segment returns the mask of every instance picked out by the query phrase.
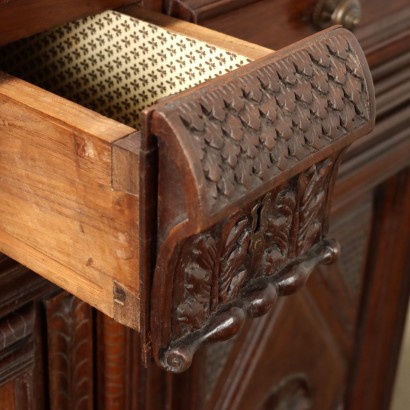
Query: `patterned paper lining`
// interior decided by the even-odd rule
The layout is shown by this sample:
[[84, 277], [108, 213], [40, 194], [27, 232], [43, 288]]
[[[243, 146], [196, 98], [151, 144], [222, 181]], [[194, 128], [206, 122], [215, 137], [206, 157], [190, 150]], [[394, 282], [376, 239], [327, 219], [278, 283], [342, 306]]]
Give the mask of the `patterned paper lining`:
[[142, 109], [153, 104], [156, 100], [189, 88], [246, 64], [248, 59], [188, 37], [170, 32], [165, 29], [113, 11], [108, 11], [98, 15], [74, 22], [45, 33], [15, 43], [0, 50], [0, 65], [1, 69], [112, 118], [134, 127], [139, 127], [139, 114]]

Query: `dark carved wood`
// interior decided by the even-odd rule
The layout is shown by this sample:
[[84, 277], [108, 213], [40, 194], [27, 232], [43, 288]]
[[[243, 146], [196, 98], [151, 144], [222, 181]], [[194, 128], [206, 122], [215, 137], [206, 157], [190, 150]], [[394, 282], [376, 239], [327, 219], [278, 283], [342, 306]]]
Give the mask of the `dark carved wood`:
[[310, 397], [311, 395], [309, 384], [306, 375], [294, 375], [286, 377], [278, 386], [275, 386], [273, 390], [265, 400], [264, 404], [260, 408], [260, 410], [282, 410], [286, 409], [299, 410], [312, 410], [312, 405]]
[[45, 344], [42, 332], [42, 312], [38, 303], [41, 299], [55, 293], [57, 288], [53, 285], [4, 255], [0, 254], [0, 409], [26, 409], [41, 410], [45, 408], [47, 403], [46, 370], [44, 366], [44, 350]]
[[275, 192], [268, 194], [245, 211], [237, 214], [206, 232], [186, 240], [171, 266], [176, 266], [172, 320], [171, 336], [174, 341], [161, 360], [164, 367], [173, 371], [184, 371], [192, 360], [193, 354], [203, 342], [227, 339], [239, 331], [246, 317], [256, 317], [266, 313], [275, 303], [278, 296], [291, 294], [304, 284], [318, 263], [330, 263], [337, 257], [338, 247], [332, 242], [322, 240], [325, 230], [325, 217], [330, 197], [327, 193], [335, 166], [331, 160], [326, 160], [293, 179]]
[[348, 360], [352, 358], [353, 343], [357, 322], [357, 316], [360, 304], [360, 296], [363, 284], [363, 277], [369, 240], [371, 235], [372, 201], [371, 195], [365, 195], [351, 201], [348, 208], [331, 217], [329, 236], [336, 239], [340, 244], [342, 250], [338, 261], [334, 264], [320, 267], [311, 278], [307, 287], [312, 297], [326, 321], [343, 356]]
[[100, 410], [121, 410], [125, 409], [140, 410], [161, 410], [166, 408], [175, 409], [183, 407], [173, 405], [172, 400], [173, 380], [153, 363], [144, 366], [142, 362], [140, 336], [137, 332], [120, 324], [112, 319], [98, 312], [94, 312], [94, 319], [93, 323], [95, 330], [93, 342], [97, 350], [93, 353], [95, 374], [94, 378], [96, 395], [94, 408]]
[[46, 302], [46, 309], [48, 332], [48, 363], [50, 390], [50, 404], [52, 409], [88, 409], [92, 407], [93, 399], [93, 333], [92, 308], [88, 305], [75, 297], [64, 292]]
[[27, 409], [40, 410], [44, 405], [44, 397], [42, 375], [41, 360], [39, 357], [41, 347], [37, 338], [38, 324], [36, 308], [30, 304], [11, 313], [0, 320], [0, 407], [6, 409]]
[[[352, 141], [372, 130], [374, 119], [373, 91], [366, 63], [354, 37], [344, 30], [335, 29], [300, 43], [198, 88], [170, 98], [146, 111], [147, 133], [143, 149], [150, 153], [154, 148], [152, 135], [159, 138], [158, 233], [158, 251], [151, 310], [151, 333], [156, 360], [166, 369], [178, 372], [188, 368], [194, 353], [202, 343], [227, 339], [238, 332], [247, 316], [256, 316], [266, 313], [275, 303], [277, 296], [291, 293], [302, 285], [317, 264], [331, 261], [338, 250], [333, 243], [324, 241], [331, 194], [340, 153]], [[142, 174], [141, 187], [153, 184]]]
[[[206, 410], [225, 408], [235, 410], [251, 410], [263, 408], [269, 398], [273, 399], [273, 394], [279, 392], [283, 386], [295, 376], [303, 379], [302, 383], [296, 383], [304, 393], [300, 395], [302, 404], [307, 399], [311, 404], [312, 409], [335, 410], [334, 403], [343, 391], [343, 384], [346, 374], [345, 362], [332, 336], [328, 325], [317, 308], [315, 299], [309, 296], [306, 287], [299, 292], [289, 297], [280, 299], [276, 308], [263, 317], [247, 322], [244, 327], [244, 332], [238, 334], [234, 348], [209, 399], [201, 409]], [[288, 404], [292, 394], [285, 388], [280, 396], [283, 404]]]
[[230, 205], [238, 202], [246, 196], [248, 202], [258, 196], [263, 189], [279, 183], [297, 170], [302, 170], [306, 163], [325, 158], [329, 152], [354, 139], [358, 132], [367, 133], [371, 128], [374, 109], [370, 75], [365, 71], [367, 65], [354, 37], [341, 29], [325, 32], [316, 39], [298, 44], [236, 71], [222, 80], [208, 83], [197, 91], [184, 93], [166, 103], [151, 110], [153, 135], [165, 138], [166, 133], [176, 134], [175, 138], [168, 137], [166, 142], [169, 149], [178, 144], [185, 151], [194, 183], [190, 183], [197, 193], [195, 200], [204, 213], [188, 216], [202, 218], [196, 224], [202, 227], [206, 218], [209, 226]]
[[[362, 0], [363, 19], [356, 33], [372, 67], [378, 98], [379, 119], [375, 132], [348, 151], [336, 185], [334, 208], [344, 207], [347, 228], [339, 236], [339, 227], [330, 234], [341, 241], [342, 251], [338, 272], [333, 264], [331, 271], [321, 270], [313, 275], [308, 285], [317, 309], [310, 303], [300, 303], [300, 294], [281, 300], [272, 314], [245, 324], [222, 369], [215, 372], [216, 377], [220, 373], [208, 409], [255, 409], [261, 406], [260, 400], [269, 396], [287, 375], [304, 372], [314, 386], [313, 409], [349, 408], [332, 405], [329, 396], [339, 397], [339, 388], [350, 383], [358, 386], [355, 395], [358, 409], [364, 409], [362, 400], [371, 400], [371, 410], [385, 409], [388, 399], [384, 392], [390, 391], [400, 336], [398, 331], [402, 326], [406, 286], [401, 286], [408, 273], [400, 264], [408, 258], [402, 240], [398, 241], [392, 230], [386, 228], [389, 216], [398, 215], [397, 207], [384, 196], [377, 196], [378, 211], [373, 221], [374, 229], [383, 231], [379, 238], [375, 238], [369, 251], [360, 238], [361, 221], [356, 211], [362, 200], [351, 200], [364, 193], [368, 194], [388, 177], [409, 165], [409, 66], [410, 56], [408, 52], [410, 19], [408, 0]], [[276, 49], [314, 33], [311, 23], [315, 0], [299, 2], [291, 0], [260, 0], [232, 11], [216, 9], [219, 16], [211, 19], [201, 12], [207, 26]], [[148, 376], [138, 364], [139, 344], [131, 341], [126, 354], [128, 365], [134, 367], [133, 379], [123, 367], [122, 379], [130, 382], [123, 384], [121, 395], [126, 396], [124, 408], [140, 409], [165, 408], [185, 409], [202, 408], [203, 398], [186, 385], [197, 387], [199, 380], [191, 370], [183, 375], [190, 383], [174, 385], [154, 371]], [[322, 323], [331, 324], [331, 317], [349, 310], [348, 303], [357, 315], [356, 298], [361, 297], [357, 282], [363, 279], [362, 261], [367, 255], [369, 263], [380, 264], [379, 270], [366, 278], [366, 297], [372, 301], [362, 307], [366, 313], [361, 315], [361, 338], [355, 342], [357, 371], [351, 375], [335, 376], [340, 355], [335, 353], [330, 357], [319, 341], [320, 337], [337, 351], [341, 347], [337, 329], [331, 327], [331, 335], [323, 335], [319, 328]], [[45, 281], [0, 255], [0, 314], [2, 318], [32, 301], [41, 298], [54, 287], [45, 285]], [[30, 408], [32, 402], [26, 393], [32, 373], [23, 370], [17, 378], [5, 380], [0, 386], [0, 407]], [[95, 379], [114, 366], [112, 377], [119, 377], [120, 360], [116, 361], [114, 351], [106, 348], [109, 339], [129, 332], [107, 326], [107, 343], [101, 335], [93, 339], [99, 351]], [[114, 396], [104, 381], [95, 386], [100, 398], [94, 408], [116, 408]], [[349, 287], [355, 296], [354, 303], [347, 293], [332, 285], [335, 275], [350, 275], [356, 271]], [[397, 201], [406, 197], [402, 182], [396, 185]], [[17, 30], [22, 27], [13, 19], [3, 19], [5, 25]], [[18, 347], [8, 363], [20, 366]], [[405, 235], [402, 223], [396, 231], [402, 239]], [[47, 381], [48, 377], [36, 371], [35, 378]], [[13, 1], [4, 3], [4, 7], [25, 2]], [[165, 403], [163, 395], [173, 396], [173, 400]], [[364, 216], [366, 223], [363, 229], [369, 231], [368, 216]], [[375, 353], [383, 346], [382, 359]], [[41, 396], [42, 388], [37, 388], [36, 397]], [[105, 374], [100, 378], [107, 380], [112, 376]], [[45, 326], [41, 337], [47, 339]], [[205, 0], [200, 2], [205, 6], [212, 2]], [[116, 344], [123, 346], [128, 344], [117, 340]], [[382, 280], [389, 272], [389, 281]], [[377, 326], [377, 333], [368, 329]], [[6, 264], [13, 267], [3, 271]], [[160, 6], [160, 1], [149, 1]], [[398, 287], [401, 301], [398, 304]], [[386, 289], [387, 295], [379, 296]], [[354, 331], [349, 343], [353, 343]], [[394, 256], [384, 257], [392, 252]], [[47, 409], [46, 405], [37, 408]]]

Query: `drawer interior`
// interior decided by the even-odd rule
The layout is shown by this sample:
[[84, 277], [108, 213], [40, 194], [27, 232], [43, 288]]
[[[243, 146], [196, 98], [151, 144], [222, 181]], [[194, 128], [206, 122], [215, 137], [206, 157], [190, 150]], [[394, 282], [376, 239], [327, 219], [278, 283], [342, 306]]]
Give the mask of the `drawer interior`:
[[146, 310], [147, 288], [143, 276], [148, 274], [142, 266], [140, 203], [144, 201], [139, 184], [140, 154], [139, 112], [157, 100], [190, 88], [269, 54], [270, 50], [130, 5], [120, 12], [107, 11], [10, 44], [0, 49], [0, 72], [0, 94], [0, 252], [9, 256], [117, 320], [137, 330], [141, 329], [140, 321]]
[[3, 48], [0, 68], [5, 71], [111, 118], [133, 127], [139, 127], [139, 112], [157, 100], [190, 88], [246, 64], [251, 60], [242, 55], [168, 29], [134, 17], [114, 11], [107, 11], [100, 14], [70, 23], [47, 32], [14, 43]]

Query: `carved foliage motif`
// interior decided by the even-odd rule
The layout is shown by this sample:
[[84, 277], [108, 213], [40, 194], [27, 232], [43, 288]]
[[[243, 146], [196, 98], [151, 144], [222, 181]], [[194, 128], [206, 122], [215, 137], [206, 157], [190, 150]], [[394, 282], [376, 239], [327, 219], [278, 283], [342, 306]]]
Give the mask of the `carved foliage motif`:
[[75, 297], [64, 292], [46, 302], [47, 323], [49, 328], [48, 335], [48, 345], [50, 388], [50, 404], [52, 409], [87, 409], [92, 407], [93, 403], [93, 333], [92, 308], [88, 305]]
[[212, 314], [222, 306], [230, 303], [238, 297], [245, 284], [251, 280], [260, 277], [276, 275], [293, 260], [302, 255], [321, 237], [324, 224], [325, 209], [327, 202], [327, 190], [334, 163], [328, 159], [301, 174], [255, 203], [248, 209], [236, 214], [228, 220], [212, 228], [208, 231], [187, 240], [184, 245], [179, 257], [176, 269], [177, 283], [183, 284], [183, 290], [176, 293], [175, 308], [176, 312], [173, 329], [174, 338], [199, 329], [204, 326]]
[[210, 89], [205, 93], [191, 94], [190, 99], [168, 105], [174, 116], [172, 121], [180, 122], [201, 162], [203, 175], [206, 183], [203, 191], [211, 209], [216, 212], [227, 203], [237, 199], [304, 159], [364, 125], [369, 117], [369, 94], [360, 61], [345, 33], [340, 33], [295, 51], [240, 77]]

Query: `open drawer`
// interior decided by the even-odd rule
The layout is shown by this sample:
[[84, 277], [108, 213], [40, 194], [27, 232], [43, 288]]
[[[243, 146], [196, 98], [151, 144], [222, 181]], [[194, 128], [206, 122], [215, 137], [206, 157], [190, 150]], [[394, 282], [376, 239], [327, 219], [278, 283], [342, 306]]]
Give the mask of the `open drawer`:
[[142, 332], [157, 361], [168, 370], [181, 371], [188, 367], [192, 356], [202, 342], [227, 338], [238, 331], [246, 316], [265, 314], [279, 295], [291, 293], [304, 283], [316, 264], [333, 260], [338, 247], [325, 239], [331, 194], [340, 154], [346, 146], [372, 129], [374, 121], [374, 95], [368, 67], [355, 38], [342, 28], [333, 28], [276, 53], [251, 44], [131, 6], [119, 12], [106, 12], [1, 48], [0, 81], [0, 250], [120, 322]]

